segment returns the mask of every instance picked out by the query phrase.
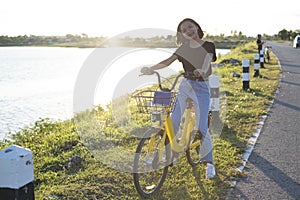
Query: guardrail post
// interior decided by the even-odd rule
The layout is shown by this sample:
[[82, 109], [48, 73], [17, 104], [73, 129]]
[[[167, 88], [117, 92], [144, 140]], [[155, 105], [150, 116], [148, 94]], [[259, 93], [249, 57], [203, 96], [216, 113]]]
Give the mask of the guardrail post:
[[263, 68], [264, 68], [264, 49], [260, 50], [260, 67]]
[[250, 60], [248, 59], [243, 59], [242, 63], [243, 71], [242, 75], [243, 79], [243, 90], [248, 90], [250, 87], [250, 77], [249, 72]]
[[0, 151], [0, 199], [11, 200], [9, 199], [16, 200], [24, 200], [22, 199], [30, 200], [34, 200], [34, 187], [33, 183], [34, 179], [33, 158], [32, 152], [30, 150], [20, 147], [16, 145], [13, 145]]
[[259, 67], [260, 57], [258, 53], [254, 55], [254, 76], [252, 77], [259, 77], [260, 76], [259, 71]]
[[219, 90], [220, 85], [218, 76], [214, 75], [212, 75], [209, 77], [210, 93], [210, 110], [213, 118], [215, 117], [219, 117], [219, 113], [220, 109]]

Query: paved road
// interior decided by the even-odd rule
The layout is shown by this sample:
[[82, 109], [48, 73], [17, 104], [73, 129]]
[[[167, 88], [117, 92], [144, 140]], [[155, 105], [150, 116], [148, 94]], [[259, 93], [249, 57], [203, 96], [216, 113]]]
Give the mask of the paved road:
[[237, 186], [232, 190], [227, 199], [258, 200], [278, 200], [295, 199], [300, 200], [300, 49], [294, 49], [290, 46], [270, 42], [267, 44], [272, 46], [272, 50], [279, 60], [282, 67], [282, 77], [279, 88], [279, 92], [275, 97], [274, 103], [266, 120], [262, 131], [258, 139], [254, 149], [246, 165], [245, 170], [248, 174], [245, 178], [238, 180]]

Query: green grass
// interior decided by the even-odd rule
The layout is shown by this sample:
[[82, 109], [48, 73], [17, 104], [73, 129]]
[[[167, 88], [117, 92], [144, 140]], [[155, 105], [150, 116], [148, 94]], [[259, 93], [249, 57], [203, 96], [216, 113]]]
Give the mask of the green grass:
[[[90, 151], [86, 147], [86, 143], [104, 146], [114, 144], [117, 148], [131, 152], [135, 150], [138, 140], [128, 133], [140, 134], [142, 125], [147, 125], [147, 121], [139, 115], [140, 121], [131, 124], [124, 128], [115, 123], [112, 117], [111, 109], [105, 110], [99, 106], [92, 111], [88, 111], [71, 120], [59, 122], [48, 119], [42, 119], [13, 135], [14, 142], [8, 141], [0, 142], [1, 149], [13, 143], [31, 149], [34, 155], [35, 197], [39, 199], [140, 199], [134, 187], [131, 173], [117, 171], [100, 162], [95, 152], [93, 157]], [[235, 169], [242, 164], [241, 157], [246, 147], [248, 138], [252, 135], [261, 116], [267, 113], [267, 108], [277, 88], [280, 71], [275, 57], [271, 54], [271, 64], [265, 64], [266, 69], [260, 69], [262, 78], [251, 78], [250, 90], [246, 91], [242, 90], [242, 79], [232, 77], [233, 72], [242, 74], [242, 66], [227, 65], [213, 70], [221, 80], [221, 94], [227, 101], [222, 101], [221, 112], [223, 122], [222, 133], [219, 137], [214, 137], [214, 156], [217, 173], [216, 178], [209, 180], [205, 179], [205, 168], [202, 164], [194, 168], [188, 164], [186, 158], [182, 155], [178, 163], [170, 168], [165, 182], [160, 192], [152, 199], [224, 199], [230, 187], [229, 181], [234, 180], [244, 175]], [[231, 53], [223, 57], [218, 57], [218, 63], [224, 59], [233, 58], [241, 60], [247, 58], [252, 62], [250, 74], [253, 75], [253, 58], [256, 51], [256, 45], [254, 41], [234, 48]], [[122, 154], [106, 151], [102, 159], [113, 156], [117, 161], [116, 165], [123, 165]], [[68, 161], [75, 155], [81, 157], [83, 161], [77, 165], [71, 167]], [[85, 134], [79, 134], [78, 122]], [[212, 132], [216, 131], [212, 126]], [[84, 118], [85, 120], [77, 121]]]

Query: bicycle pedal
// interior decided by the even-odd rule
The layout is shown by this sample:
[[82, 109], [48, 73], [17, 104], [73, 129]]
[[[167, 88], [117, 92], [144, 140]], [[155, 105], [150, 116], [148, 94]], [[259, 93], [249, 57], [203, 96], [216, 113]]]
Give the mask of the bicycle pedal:
[[195, 131], [194, 135], [195, 133], [194, 140], [194, 141], [199, 140], [203, 139], [202, 138], [202, 133], [199, 131]]

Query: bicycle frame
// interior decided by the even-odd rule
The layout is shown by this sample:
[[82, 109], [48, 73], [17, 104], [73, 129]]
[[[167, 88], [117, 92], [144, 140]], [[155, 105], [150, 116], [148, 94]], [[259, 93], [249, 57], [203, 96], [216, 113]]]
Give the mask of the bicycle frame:
[[[182, 130], [183, 135], [181, 136], [185, 138], [182, 138], [178, 143], [175, 136], [172, 120], [170, 115], [171, 113], [172, 108], [171, 108], [167, 106], [166, 105], [165, 110], [167, 114], [164, 124], [164, 126], [162, 126], [165, 130], [167, 136], [170, 142], [171, 148], [174, 152], [178, 152], [177, 153], [186, 151], [189, 144], [190, 136], [192, 132], [195, 125], [195, 121], [196, 120], [192, 119], [192, 114], [190, 108], [186, 109], [183, 117], [185, 120], [184, 126]], [[166, 88], [163, 88], [161, 85], [160, 75], [156, 72], [153, 72], [157, 75], [159, 84], [161, 91], [171, 91], [174, 89], [175, 85], [181, 75], [185, 75], [187, 74], [183, 73], [177, 76], [172, 87], [170, 89]], [[199, 146], [200, 141], [196, 143], [189, 147], [192, 148], [198, 146]], [[160, 145], [159, 149], [163, 148], [164, 144]], [[165, 141], [165, 137], [164, 135], [162, 140], [163, 141]]]
[[189, 110], [186, 110], [184, 116], [185, 121], [184, 126], [182, 132], [182, 139], [177, 142], [175, 133], [174, 132], [172, 120], [169, 114], [167, 117], [165, 123], [166, 133], [169, 139], [171, 147], [172, 150], [176, 152], [182, 152], [186, 151], [187, 147], [188, 147], [190, 138], [190, 134], [192, 133], [195, 123], [193, 119]]
[[[172, 103], [176, 104], [176, 102], [173, 98], [171, 103], [165, 103], [165, 94], [160, 96], [161, 93], [156, 93], [152, 96], [147, 94], [147, 90], [144, 96], [143, 93], [137, 93], [136, 97], [142, 108], [149, 108], [150, 109], [145, 109], [148, 114], [154, 114], [149, 117], [154, 121], [159, 123], [149, 129], [150, 130], [145, 132], [144, 136], [140, 141], [137, 147], [134, 159], [134, 172], [133, 174], [134, 184], [139, 194], [144, 197], [150, 197], [159, 191], [165, 179], [168, 172], [168, 167], [173, 165], [176, 154], [182, 152], [186, 152], [187, 159], [192, 168], [200, 163], [200, 158], [199, 154], [201, 145], [198, 137], [198, 133], [195, 129], [195, 114], [192, 110], [191, 100], [187, 102], [187, 106], [183, 114], [180, 128], [178, 132], [178, 137], [175, 134], [171, 117], [173, 105]], [[178, 79], [182, 74], [176, 77], [171, 89], [166, 88], [162, 88], [159, 73], [153, 72], [157, 74], [160, 89], [164, 92], [170, 92], [173, 90]], [[152, 113], [150, 108], [156, 108], [157, 103], [159, 105], [158, 110], [156, 110]], [[148, 99], [153, 100], [149, 107], [147, 102]], [[178, 141], [177, 138], [181, 138]]]
[[[172, 151], [177, 153], [184, 152], [189, 148], [192, 149], [197, 147], [200, 145], [200, 141], [198, 141], [192, 144], [190, 144], [190, 138], [191, 134], [193, 131], [195, 126], [194, 113], [192, 113], [191, 109], [187, 108], [184, 113], [183, 117], [185, 120], [184, 124], [183, 122], [183, 127], [181, 131], [181, 140], [177, 141], [173, 126], [172, 120], [170, 114], [172, 112], [166, 112], [168, 113], [165, 120], [164, 125], [161, 130], [165, 131], [164, 132], [160, 143], [158, 146], [158, 160], [161, 160], [163, 157], [163, 151], [162, 151], [165, 145], [166, 136], [167, 137], [168, 137]], [[150, 137], [152, 137], [150, 141], [148, 152], [152, 152], [153, 150], [153, 145], [155, 138], [155, 134], [154, 134]]]

